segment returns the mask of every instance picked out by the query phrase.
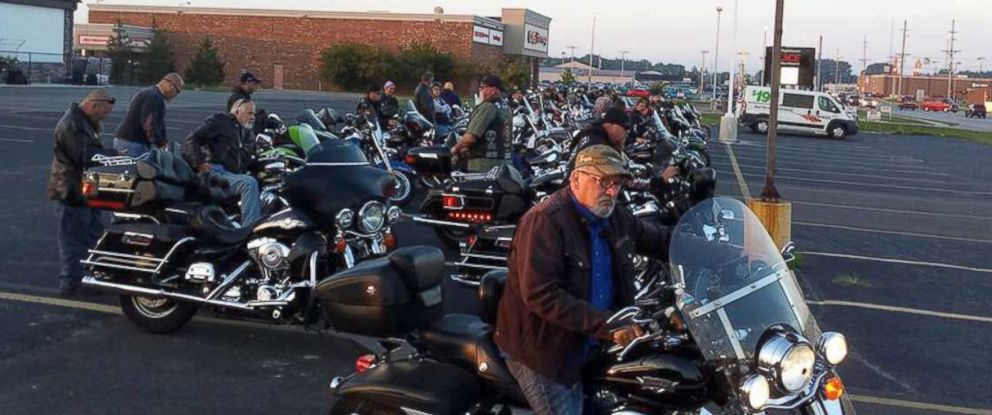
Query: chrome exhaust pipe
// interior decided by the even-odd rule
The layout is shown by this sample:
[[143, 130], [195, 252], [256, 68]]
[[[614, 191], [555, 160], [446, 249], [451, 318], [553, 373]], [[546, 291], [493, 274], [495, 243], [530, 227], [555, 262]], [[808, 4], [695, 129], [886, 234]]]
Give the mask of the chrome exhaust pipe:
[[281, 301], [273, 301], [261, 303], [254, 305], [235, 303], [212, 299], [207, 299], [191, 295], [171, 292], [160, 289], [147, 288], [138, 286], [101, 281], [91, 276], [87, 276], [82, 279], [82, 283], [87, 285], [111, 290], [127, 294], [156, 297], [163, 297], [200, 304], [207, 304], [220, 307], [231, 308], [247, 311], [256, 311], [256, 307], [262, 307], [285, 306], [289, 302]]

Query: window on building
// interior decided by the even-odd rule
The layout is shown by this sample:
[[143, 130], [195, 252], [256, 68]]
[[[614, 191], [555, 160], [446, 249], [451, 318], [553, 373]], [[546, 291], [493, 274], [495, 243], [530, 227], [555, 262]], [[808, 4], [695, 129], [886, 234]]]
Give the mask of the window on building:
[[803, 95], [787, 93], [783, 93], [783, 98], [782, 105], [786, 107], [808, 109], [814, 109], [814, 96], [810, 95]]

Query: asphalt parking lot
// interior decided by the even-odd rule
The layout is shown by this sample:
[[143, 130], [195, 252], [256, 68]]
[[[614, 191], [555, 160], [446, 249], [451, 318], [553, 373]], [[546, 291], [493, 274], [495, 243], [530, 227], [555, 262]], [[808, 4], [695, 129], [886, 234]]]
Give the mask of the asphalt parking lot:
[[966, 118], [964, 109], [956, 113], [950, 112], [928, 112], [920, 110], [901, 110], [896, 107], [893, 112], [896, 115], [944, 123], [954, 124], [956, 128], [965, 129], [975, 131], [992, 132], [992, 117], [988, 117], [984, 119], [978, 118]]
[[[784, 197], [793, 202], [793, 237], [803, 255], [798, 271], [807, 297], [823, 328], [846, 333], [852, 352], [841, 373], [860, 414], [992, 414], [989, 374], [992, 370], [992, 255], [992, 147], [959, 140], [863, 134], [840, 141], [811, 137], [780, 137], [777, 186]], [[103, 296], [60, 299], [55, 296], [56, 253], [54, 216], [44, 191], [51, 157], [51, 129], [70, 101], [85, 94], [84, 89], [46, 87], [0, 88], [0, 178], [5, 182], [0, 224], [0, 375], [0, 413], [321, 413], [328, 408], [327, 384], [332, 376], [349, 372], [360, 350], [346, 339], [305, 333], [301, 328], [284, 328], [200, 318], [170, 336], [141, 334], [116, 312], [115, 297]], [[764, 137], [741, 133], [742, 143], [729, 148], [713, 143], [711, 151], [719, 176], [718, 193], [739, 197], [760, 195], [764, 179]], [[167, 123], [171, 139], [181, 139], [210, 113], [223, 109], [225, 92], [184, 92], [168, 109]], [[330, 105], [344, 111], [353, 110], [357, 95], [264, 91], [257, 96], [260, 106], [292, 120], [300, 109]], [[412, 224], [397, 227], [401, 244], [437, 244], [431, 232]], [[471, 311], [471, 291], [449, 285], [450, 309]], [[119, 103], [104, 129], [112, 132], [127, 108]], [[126, 101], [135, 88], [113, 88], [114, 94]], [[740, 166], [741, 180], [733, 173], [732, 158]]]

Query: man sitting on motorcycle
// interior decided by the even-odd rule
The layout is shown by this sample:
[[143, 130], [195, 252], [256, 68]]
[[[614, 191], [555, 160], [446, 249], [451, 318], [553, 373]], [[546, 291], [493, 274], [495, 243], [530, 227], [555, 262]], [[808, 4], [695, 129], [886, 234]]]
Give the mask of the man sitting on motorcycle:
[[493, 75], [487, 75], [482, 79], [479, 89], [483, 102], [472, 111], [467, 130], [464, 135], [451, 150], [452, 155], [462, 160], [467, 160], [467, 170], [471, 172], [485, 172], [510, 160], [512, 155], [511, 149], [512, 117], [505, 106], [496, 104], [501, 99], [503, 87], [501, 80]]
[[203, 123], [186, 138], [185, 145], [186, 156], [192, 166], [196, 166], [198, 171], [205, 172], [213, 171], [224, 177], [230, 184], [232, 189], [240, 195], [241, 219], [240, 224], [245, 225], [251, 224], [261, 216], [258, 181], [247, 172], [254, 159], [255, 141], [251, 134], [252, 122], [255, 116], [255, 103], [249, 100], [237, 100], [229, 113], [217, 113], [205, 119]]
[[638, 101], [633, 111], [630, 116], [630, 136], [639, 143], [647, 140], [647, 136], [652, 122], [652, 111], [646, 98], [641, 98]]
[[356, 113], [370, 116], [377, 120], [384, 129], [386, 127], [388, 119], [386, 119], [382, 116], [381, 103], [381, 97], [378, 88], [374, 85], [368, 89], [365, 97], [362, 98], [356, 108]]
[[565, 187], [527, 212], [518, 222], [508, 260], [509, 274], [499, 307], [494, 341], [507, 356], [507, 364], [535, 414], [581, 414], [583, 402], [581, 368], [601, 341], [626, 345], [643, 333], [638, 326], [608, 327], [606, 321], [613, 311], [633, 303], [635, 292], [633, 282], [635, 250], [651, 255], [666, 254], [671, 231], [662, 226], [640, 221], [624, 208], [615, 209], [617, 197], [629, 177], [620, 154], [609, 146], [600, 144], [584, 148], [576, 158], [575, 170]]

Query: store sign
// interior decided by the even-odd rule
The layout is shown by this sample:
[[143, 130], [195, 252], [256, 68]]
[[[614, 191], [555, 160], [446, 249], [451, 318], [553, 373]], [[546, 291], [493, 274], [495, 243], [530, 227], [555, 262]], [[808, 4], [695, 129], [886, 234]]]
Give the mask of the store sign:
[[989, 84], [983, 83], [972, 83], [972, 88], [988, 88], [989, 86]]
[[480, 26], [476, 25], [473, 29], [473, 41], [477, 43], [488, 44], [490, 43], [490, 35], [491, 37], [490, 29]]
[[548, 30], [527, 24], [525, 24], [524, 33], [524, 48], [530, 50], [547, 53], [548, 49]]
[[489, 43], [490, 45], [499, 46], [503, 46], [503, 32], [493, 29], [490, 30]]
[[78, 36], [78, 44], [84, 46], [105, 46], [109, 43], [110, 37], [108, 36]]
[[[781, 85], [795, 85], [805, 89], [813, 90], [815, 74], [815, 48], [791, 48], [783, 47], [781, 50], [780, 67], [781, 65], [780, 80]], [[772, 60], [767, 58], [764, 72], [763, 70], [765, 83], [770, 84]], [[766, 56], [770, 58], [772, 55], [772, 47], [766, 48]]]

